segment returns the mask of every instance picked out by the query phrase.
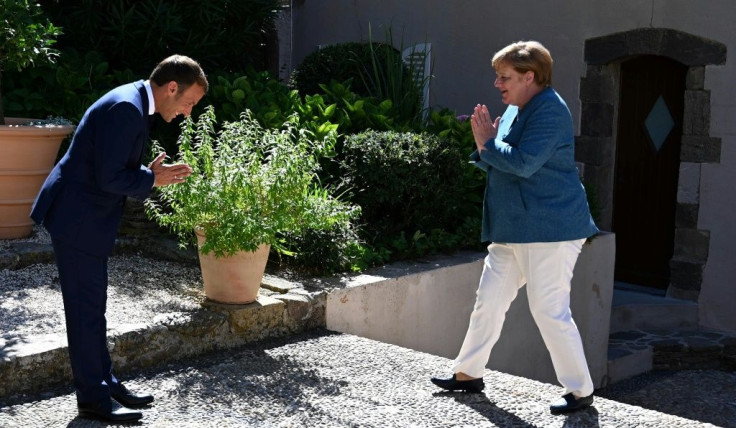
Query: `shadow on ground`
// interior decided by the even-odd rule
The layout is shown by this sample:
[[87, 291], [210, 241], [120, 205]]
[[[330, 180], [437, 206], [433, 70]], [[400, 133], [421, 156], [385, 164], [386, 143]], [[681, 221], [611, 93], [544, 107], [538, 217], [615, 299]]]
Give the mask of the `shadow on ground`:
[[[622, 381], [596, 391], [597, 396], [685, 418], [713, 424], [721, 427], [736, 428], [736, 373], [716, 370], [687, 370], [685, 371], [654, 371]], [[682, 385], [691, 385], [683, 389]]]

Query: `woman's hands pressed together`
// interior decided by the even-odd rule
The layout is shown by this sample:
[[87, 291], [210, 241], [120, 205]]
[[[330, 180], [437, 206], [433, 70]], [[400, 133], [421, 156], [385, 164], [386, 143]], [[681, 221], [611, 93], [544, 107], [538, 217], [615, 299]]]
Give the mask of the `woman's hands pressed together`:
[[473, 132], [474, 138], [478, 152], [485, 150], [485, 143], [489, 140], [496, 137], [500, 120], [500, 116], [493, 121], [492, 121], [486, 105], [481, 105], [479, 104], [475, 107], [474, 112], [471, 116], [471, 127]]

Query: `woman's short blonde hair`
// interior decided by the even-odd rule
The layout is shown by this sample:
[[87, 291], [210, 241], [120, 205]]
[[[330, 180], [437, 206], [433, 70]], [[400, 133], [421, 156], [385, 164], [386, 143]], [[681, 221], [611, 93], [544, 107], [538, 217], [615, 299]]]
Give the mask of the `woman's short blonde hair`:
[[552, 82], [552, 69], [553, 61], [550, 53], [541, 43], [534, 41], [521, 41], [510, 44], [496, 53], [492, 60], [492, 65], [497, 71], [501, 65], [507, 64], [514, 68], [518, 73], [534, 72], [535, 80], [540, 86], [549, 86]]

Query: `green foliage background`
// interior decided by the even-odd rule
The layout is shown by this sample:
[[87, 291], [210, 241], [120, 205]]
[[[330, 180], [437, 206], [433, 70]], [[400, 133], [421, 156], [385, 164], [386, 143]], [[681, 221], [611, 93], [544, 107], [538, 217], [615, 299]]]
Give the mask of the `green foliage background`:
[[[350, 81], [351, 89], [360, 96], [370, 96], [373, 92], [371, 87], [363, 78], [364, 69], [372, 64], [374, 57], [383, 60], [392, 55], [399, 55], [399, 51], [390, 45], [383, 43], [348, 42], [324, 46], [307, 55], [293, 70], [288, 84], [302, 94], [314, 94], [323, 93], [320, 85], [327, 83], [326, 76], [331, 80], [342, 82]], [[389, 65], [384, 64], [384, 69]]]
[[[0, 80], [4, 71], [8, 68], [20, 71], [31, 65], [48, 61], [53, 62], [58, 55], [58, 51], [50, 47], [56, 42], [55, 38], [60, 34], [60, 29], [48, 20], [38, 4], [25, 0], [0, 0]], [[0, 126], [5, 124], [2, 100], [2, 91], [0, 91]]]
[[196, 59], [207, 72], [218, 70], [233, 72], [241, 70], [250, 65], [260, 69], [267, 68], [267, 50], [264, 45], [271, 41], [274, 30], [274, 22], [279, 6], [279, 0], [118, 0], [110, 1], [88, 0], [43, 0], [42, 4], [51, 21], [65, 29], [65, 35], [59, 39], [58, 46], [61, 50], [73, 48], [81, 52], [99, 51], [111, 69], [130, 69], [137, 75], [148, 76], [154, 65], [164, 58], [175, 53], [186, 55]]
[[[372, 265], [433, 253], [480, 247], [479, 238], [483, 177], [465, 161], [473, 142], [468, 122], [458, 119], [453, 111], [440, 108], [422, 113], [416, 83], [406, 78], [408, 71], [390, 40], [386, 43], [362, 42], [324, 48], [300, 69], [313, 71], [311, 75], [295, 73], [294, 86], [282, 83], [269, 70], [269, 47], [274, 44], [273, 29], [277, 0], [194, 0], [188, 3], [171, 0], [123, 0], [107, 2], [88, 0], [47, 0], [40, 2], [53, 23], [65, 28], [58, 42], [60, 54], [57, 64], [39, 65], [22, 74], [11, 70], [3, 75], [2, 82], [7, 91], [5, 104], [8, 115], [32, 117], [62, 116], [77, 122], [91, 103], [115, 86], [146, 77], [156, 62], [172, 53], [183, 53], [200, 61], [208, 75], [211, 90], [192, 114], [195, 119], [210, 105], [217, 113], [216, 133], [228, 122], [237, 122], [246, 108], [263, 129], [278, 130], [285, 126], [312, 135], [318, 140], [337, 137], [319, 156], [316, 179], [323, 191], [338, 195], [341, 201], [362, 207], [357, 228], [343, 222], [334, 222], [330, 227], [283, 230], [278, 233], [279, 262], [315, 274], [364, 269]], [[152, 136], [170, 156], [177, 157], [181, 120], [168, 124], [159, 120]], [[294, 89], [298, 81], [310, 80], [310, 89]], [[234, 229], [225, 232], [225, 236], [236, 237]], [[233, 171], [242, 166], [233, 159]]]

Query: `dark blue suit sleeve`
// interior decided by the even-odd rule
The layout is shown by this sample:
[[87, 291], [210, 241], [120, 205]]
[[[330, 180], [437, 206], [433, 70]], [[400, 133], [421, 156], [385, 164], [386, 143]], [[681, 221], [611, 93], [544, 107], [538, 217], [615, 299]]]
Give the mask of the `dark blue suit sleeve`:
[[143, 199], [148, 197], [154, 182], [154, 175], [151, 170], [139, 164], [139, 153], [135, 150], [134, 143], [140, 139], [143, 132], [147, 135], [140, 111], [132, 104], [127, 102], [118, 102], [110, 107], [105, 113], [104, 121], [108, 123], [104, 126], [98, 126], [96, 131], [94, 153], [95, 178], [100, 188], [108, 192]]

